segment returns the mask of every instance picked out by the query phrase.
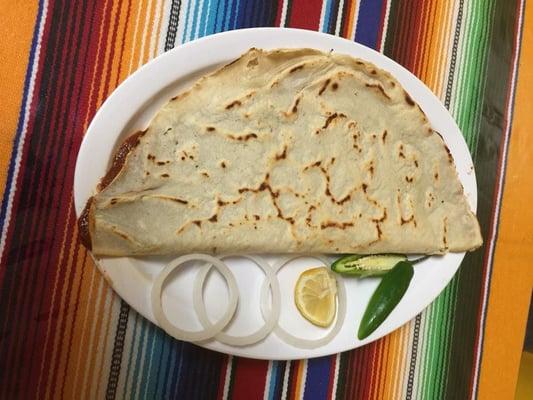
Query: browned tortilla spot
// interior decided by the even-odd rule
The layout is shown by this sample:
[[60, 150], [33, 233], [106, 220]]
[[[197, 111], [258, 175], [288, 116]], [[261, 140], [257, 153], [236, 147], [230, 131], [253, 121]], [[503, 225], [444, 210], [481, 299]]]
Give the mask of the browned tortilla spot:
[[217, 214], [214, 214], [213, 216], [208, 219], [208, 221], [213, 222], [217, 222], [218, 216], [217, 218]]
[[373, 84], [365, 83], [366, 87], [377, 89], [383, 96], [390, 100], [390, 96], [386, 93], [383, 87], [379, 84]]
[[386, 141], [387, 134], [388, 134], [387, 130], [384, 130], [383, 134], [382, 135], [382, 142], [385, 143]]
[[326, 80], [321, 88], [318, 93], [319, 96], [323, 94], [323, 93], [327, 88], [331, 80], [330, 79], [326, 79]]
[[297, 108], [300, 101], [300, 98], [297, 98], [292, 108], [292, 113], [296, 113], [297, 112]]
[[409, 183], [412, 183], [414, 178], [413, 177], [405, 176], [405, 180]]
[[168, 178], [171, 176], [169, 174], [165, 173], [166, 174], [161, 174], [160, 177], [164, 178]]
[[140, 137], [144, 136], [144, 132], [139, 131], [129, 137], [124, 141], [115, 154], [112, 163], [111, 167], [106, 174], [101, 180], [97, 188], [101, 191], [111, 183], [121, 170], [127, 156], [135, 147], [139, 145], [140, 141]]
[[415, 106], [415, 102], [413, 100], [405, 90], [404, 91], [404, 97], [407, 104], [411, 106]]
[[299, 65], [292, 68], [289, 72], [289, 73], [293, 73], [299, 70], [304, 68], [304, 67], [303, 63], [302, 65]]
[[386, 220], [387, 216], [387, 210], [385, 207], [383, 210], [383, 215], [378, 219], [373, 219], [373, 223], [374, 222], [380, 223]]
[[93, 249], [92, 248], [91, 231], [95, 230], [94, 229], [94, 220], [90, 218], [91, 209], [94, 205], [94, 197], [90, 197], [87, 202], [84, 208], [78, 221], [78, 227], [80, 240], [83, 245], [89, 250]]
[[335, 91], [337, 90], [339, 86], [338, 83], [337, 84], [336, 82], [332, 84], [332, 90]]
[[445, 144], [444, 143], [444, 147], [446, 151], [448, 156], [448, 160], [451, 165], [453, 162], [453, 158], [449, 149], [447, 145]]
[[281, 154], [276, 154], [274, 159], [278, 161], [286, 158], [287, 150], [287, 146], [285, 145], [283, 150]]
[[199, 227], [201, 227], [201, 225], [202, 221], [198, 220], [195, 220], [191, 222]]
[[243, 136], [240, 136], [228, 135], [229, 138], [234, 140], [243, 141], [247, 141], [251, 139], [254, 139], [258, 137], [257, 134], [252, 132]]
[[320, 227], [321, 229], [332, 228], [344, 229], [348, 227], [352, 227], [354, 226], [353, 222], [343, 222], [331, 221], [328, 221], [321, 223]]
[[236, 100], [232, 102], [225, 107], [226, 111], [227, 110], [231, 109], [236, 106], [241, 106], [242, 104], [243, 103], [239, 100]]
[[216, 130], [216, 128], [212, 126], [208, 126], [207, 128], [206, 126], [206, 130], [210, 132], [212, 132]]

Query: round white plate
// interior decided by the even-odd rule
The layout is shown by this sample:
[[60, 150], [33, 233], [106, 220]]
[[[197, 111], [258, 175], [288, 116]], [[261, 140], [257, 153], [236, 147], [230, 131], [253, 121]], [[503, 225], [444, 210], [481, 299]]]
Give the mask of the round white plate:
[[[142, 67], [120, 85], [105, 102], [94, 118], [81, 145], [75, 172], [74, 195], [76, 209], [78, 216], [100, 179], [105, 173], [115, 149], [129, 134], [145, 128], [158, 109], [179, 92], [188, 87], [199, 77], [238, 57], [250, 48], [310, 47], [326, 51], [332, 50], [368, 60], [394, 75], [425, 112], [434, 128], [442, 134], [455, 160], [459, 176], [472, 209], [476, 211], [477, 189], [472, 160], [465, 142], [455, 122], [441, 103], [424, 84], [403, 67], [374, 50], [335, 36], [305, 30], [270, 28], [259, 28], [232, 31], [209, 36], [178, 47], [158, 57]], [[356, 334], [365, 306], [378, 283], [377, 279], [345, 279], [348, 307], [345, 321], [339, 334], [326, 346], [312, 350], [304, 350], [290, 346], [271, 334], [263, 341], [248, 347], [230, 347], [214, 341], [200, 344], [207, 348], [239, 356], [267, 359], [295, 359], [315, 357], [348, 350], [378, 339], [406, 323], [430, 304], [449, 282], [457, 270], [465, 255], [461, 253], [432, 258], [416, 266], [414, 277], [405, 296], [383, 324], [369, 337], [363, 341], [357, 340]], [[143, 316], [155, 323], [151, 308], [150, 291], [155, 276], [170, 259], [161, 257], [145, 258], [105, 258], [98, 260], [97, 265], [119, 295]], [[227, 263], [236, 276], [241, 298], [235, 320], [228, 329], [229, 333], [243, 335], [256, 330], [262, 323], [259, 308], [259, 291], [263, 278], [262, 272], [245, 259], [228, 259]], [[312, 326], [299, 315], [292, 298], [294, 284], [300, 271], [321, 264], [315, 259], [301, 258], [279, 272], [282, 294], [282, 312], [280, 323], [285, 329], [302, 337], [317, 338], [324, 334], [323, 329]], [[197, 269], [191, 266], [178, 273], [166, 287], [163, 296], [163, 304], [169, 319], [184, 329], [201, 329], [193, 310], [192, 303], [192, 285]], [[207, 283], [204, 297], [211, 317], [221, 316], [227, 297], [222, 279], [214, 272]], [[266, 257], [272, 263], [280, 257], [273, 255]]]

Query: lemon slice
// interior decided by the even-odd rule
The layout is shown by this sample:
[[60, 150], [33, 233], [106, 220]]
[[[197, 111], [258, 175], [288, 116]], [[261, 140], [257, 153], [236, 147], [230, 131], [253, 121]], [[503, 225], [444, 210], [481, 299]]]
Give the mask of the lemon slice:
[[327, 327], [332, 323], [336, 313], [336, 302], [337, 290], [335, 278], [328, 268], [324, 267], [318, 267], [304, 271], [299, 277], [295, 287], [295, 303], [302, 316], [315, 325], [322, 327]]

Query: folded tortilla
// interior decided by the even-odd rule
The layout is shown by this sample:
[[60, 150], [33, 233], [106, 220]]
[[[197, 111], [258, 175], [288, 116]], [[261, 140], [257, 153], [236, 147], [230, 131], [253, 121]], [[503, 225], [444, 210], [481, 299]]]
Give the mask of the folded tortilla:
[[367, 62], [344, 55], [308, 49], [285, 49], [270, 51], [252, 49], [237, 60], [200, 80], [189, 90], [175, 97], [157, 113], [147, 130], [132, 135], [117, 152], [112, 166], [87, 204], [79, 223], [83, 243], [98, 256], [122, 256], [176, 254], [193, 252], [326, 253], [441, 253], [473, 250], [482, 244], [479, 225], [467, 202], [450, 152], [440, 135], [433, 130], [423, 112], [393, 76]]

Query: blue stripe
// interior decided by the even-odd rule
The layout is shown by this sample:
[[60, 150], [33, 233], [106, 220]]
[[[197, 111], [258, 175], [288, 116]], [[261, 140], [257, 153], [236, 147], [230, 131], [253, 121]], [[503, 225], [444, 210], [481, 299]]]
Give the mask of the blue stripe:
[[143, 318], [142, 318], [140, 322], [141, 327], [140, 328], [141, 332], [139, 340], [139, 345], [137, 351], [137, 358], [136, 356], [132, 380], [132, 385], [133, 387], [131, 393], [131, 398], [136, 398], [136, 390], [137, 382], [140, 378], [139, 379], [140, 370], [141, 358], [144, 346], [143, 342], [146, 335], [147, 328], [147, 324], [152, 324]]
[[28, 101], [29, 91], [29, 87], [31, 79], [32, 69], [34, 65], [36, 54], [40, 23], [43, 15], [44, 7], [43, 1], [39, 1], [37, 16], [31, 44], [28, 65], [25, 78], [20, 112], [16, 131], [12, 149], [11, 156], [8, 168], [4, 194], [0, 210], [0, 232], [3, 230], [6, 220], [7, 209], [10, 190], [14, 177], [15, 163], [23, 129], [24, 122], [26, 115], [25, 107]]
[[308, 360], [307, 372], [307, 376], [304, 391], [304, 399], [323, 399], [327, 398], [330, 375], [331, 357], [322, 357], [320, 358], [312, 359]]
[[322, 30], [322, 32], [329, 32], [330, 20], [332, 12], [332, 10], [333, 0], [327, 0], [325, 8], [324, 18], [324, 22]]
[[270, 378], [270, 382], [268, 382], [269, 388], [269, 400], [273, 400], [274, 399], [276, 386], [278, 370], [279, 370], [278, 361], [273, 361], [271, 365], [272, 365]]
[[378, 45], [377, 40], [379, 32], [382, 8], [382, 0], [361, 0], [356, 30], [355, 41], [367, 46], [375, 49]]
[[187, 7], [185, 15], [185, 23], [183, 33], [182, 43], [189, 41], [187, 35], [188, 28], [189, 22], [190, 11], [191, 7], [191, 3], [189, 2], [187, 5]]

